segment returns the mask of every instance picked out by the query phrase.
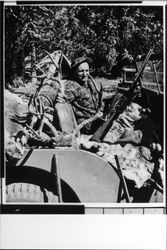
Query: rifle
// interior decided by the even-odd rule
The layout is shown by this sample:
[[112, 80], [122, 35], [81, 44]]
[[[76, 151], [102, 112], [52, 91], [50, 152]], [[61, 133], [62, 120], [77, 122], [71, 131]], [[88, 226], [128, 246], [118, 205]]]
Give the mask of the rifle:
[[154, 50], [150, 49], [146, 56], [144, 61], [139, 71], [134, 80], [132, 85], [125, 95], [120, 95], [120, 93], [117, 93], [114, 100], [114, 103], [111, 109], [110, 116], [98, 129], [93, 135], [90, 139], [91, 141], [102, 142], [103, 139], [109, 130], [114, 120], [124, 111], [127, 106], [131, 101], [134, 97], [134, 93], [138, 83], [140, 80], [141, 75], [153, 51]]

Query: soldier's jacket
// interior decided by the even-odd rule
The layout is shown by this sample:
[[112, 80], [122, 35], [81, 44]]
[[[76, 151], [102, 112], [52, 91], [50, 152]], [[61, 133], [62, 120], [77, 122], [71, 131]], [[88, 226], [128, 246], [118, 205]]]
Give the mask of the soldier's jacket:
[[[92, 82], [88, 79], [88, 87], [81, 85], [75, 81], [68, 80], [66, 83], [65, 93], [67, 97], [67, 101], [72, 105], [75, 116], [78, 124], [95, 115], [98, 111], [100, 107], [100, 100], [99, 93], [96, 89]], [[88, 124], [86, 125], [88, 130], [91, 129], [92, 124]], [[102, 105], [101, 108], [102, 110], [104, 105]], [[96, 87], [99, 88], [99, 86]]]

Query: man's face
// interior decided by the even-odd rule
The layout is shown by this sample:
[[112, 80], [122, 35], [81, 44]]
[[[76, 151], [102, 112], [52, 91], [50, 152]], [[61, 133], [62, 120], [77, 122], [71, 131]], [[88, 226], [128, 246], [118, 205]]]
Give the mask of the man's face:
[[89, 66], [87, 62], [83, 62], [85, 63], [81, 63], [78, 67], [75, 72], [75, 74], [78, 80], [79, 80], [84, 83], [85, 82], [88, 80], [89, 70]]

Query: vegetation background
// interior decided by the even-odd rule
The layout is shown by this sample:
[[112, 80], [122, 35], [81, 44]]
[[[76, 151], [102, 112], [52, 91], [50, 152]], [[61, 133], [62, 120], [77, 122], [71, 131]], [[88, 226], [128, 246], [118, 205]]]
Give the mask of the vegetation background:
[[100, 6], [58, 5], [48, 6], [38, 5], [30, 6], [5, 6], [5, 72], [6, 86], [14, 84], [15, 80], [21, 77], [20, 84], [26, 82], [25, 65], [25, 58], [30, 55], [32, 62], [38, 62], [43, 56], [45, 50], [52, 52], [58, 48], [60, 48], [69, 60], [73, 60], [76, 56], [89, 56], [93, 61], [93, 66], [92, 70], [95, 75], [106, 73], [113, 75], [119, 72], [122, 65], [123, 57], [130, 58], [131, 55], [134, 59], [137, 55], [147, 53], [151, 45], [155, 52], [159, 53], [163, 52], [163, 6]]

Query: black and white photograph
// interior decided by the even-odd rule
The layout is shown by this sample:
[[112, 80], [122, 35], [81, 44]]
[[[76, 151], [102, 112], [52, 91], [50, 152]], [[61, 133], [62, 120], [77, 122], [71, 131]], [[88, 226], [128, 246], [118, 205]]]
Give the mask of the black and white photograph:
[[[35, 4], [4, 5], [4, 99], [4, 189], [2, 195], [2, 202], [11, 208], [16, 204], [39, 204], [39, 214], [43, 204], [48, 205], [72, 204], [76, 205], [84, 204], [85, 211], [105, 213], [114, 204], [116, 212], [122, 213], [122, 206], [135, 206], [142, 203], [149, 206], [153, 204], [162, 208], [164, 204], [165, 173], [164, 164], [164, 29], [164, 6], [106, 5]], [[146, 212], [141, 208], [140, 213]]]
[[166, 89], [165, 85], [166, 75], [166, 1], [135, 1], [127, 3], [84, 1], [79, 2], [33, 1], [3, 1], [1, 5], [1, 70], [1, 176], [1, 245], [3, 249], [33, 249], [138, 249], [165, 250], [166, 180], [166, 156], [165, 137], [166, 117], [165, 113]]

